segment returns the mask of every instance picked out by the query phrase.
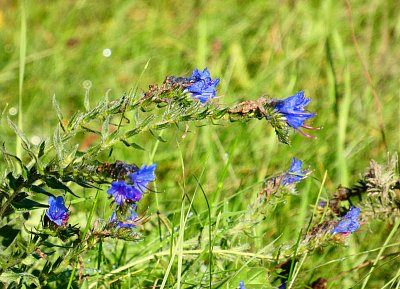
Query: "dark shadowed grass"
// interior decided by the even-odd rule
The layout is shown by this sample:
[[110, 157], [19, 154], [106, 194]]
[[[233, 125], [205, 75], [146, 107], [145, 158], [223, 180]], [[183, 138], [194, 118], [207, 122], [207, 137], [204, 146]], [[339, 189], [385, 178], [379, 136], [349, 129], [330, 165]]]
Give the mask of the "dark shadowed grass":
[[[230, 223], [257, 196], [263, 177], [287, 170], [293, 157], [300, 158], [315, 171], [312, 176], [298, 186], [298, 195], [287, 198], [254, 229], [258, 238], [250, 238], [239, 231], [229, 247], [214, 251], [213, 274], [229, 276], [220, 288], [235, 288], [241, 280], [246, 280], [246, 288], [270, 288], [269, 262], [257, 259], [269, 247], [288, 243], [295, 244], [301, 229], [308, 224], [319, 190], [325, 200], [339, 184], [352, 185], [372, 159], [384, 162], [388, 152], [399, 151], [399, 103], [400, 47], [399, 4], [395, 1], [352, 1], [353, 23], [362, 59], [366, 63], [382, 107], [382, 115], [388, 150], [382, 141], [376, 104], [354, 45], [344, 3], [333, 1], [272, 2], [268, 1], [220, 1], [212, 2], [172, 1], [114, 1], [103, 4], [93, 1], [53, 1], [44, 5], [26, 2], [27, 42], [20, 40], [21, 9], [17, 4], [3, 3], [0, 7], [0, 42], [3, 50], [0, 54], [0, 112], [8, 104], [6, 114], [15, 122], [22, 114], [24, 131], [30, 139], [51, 137], [57, 122], [51, 99], [55, 95], [66, 119], [75, 111], [84, 109], [85, 85], [90, 84], [90, 102], [92, 106], [106, 93], [113, 99], [136, 87], [144, 91], [150, 83], [161, 83], [166, 75], [189, 75], [193, 68], [208, 67], [213, 77], [221, 77], [218, 102], [229, 104], [263, 95], [282, 99], [302, 90], [312, 99], [310, 110], [318, 113], [311, 125], [323, 129], [311, 132], [317, 139], [307, 139], [297, 133], [293, 136], [291, 147], [279, 144], [271, 128], [263, 121], [203, 126], [192, 124], [164, 131], [162, 137], [167, 142], [157, 141], [150, 133], [135, 140], [145, 151], [137, 150], [119, 145], [113, 151], [111, 159], [137, 163], [158, 163], [155, 192], [148, 195], [142, 205], [151, 217], [145, 231], [145, 241], [135, 244], [107, 240], [90, 256], [85, 256], [85, 266], [91, 273], [89, 288], [95, 288], [97, 278], [111, 286], [127, 288], [140, 284], [145, 288], [165, 283], [165, 288], [195, 288], [193, 273], [204, 274], [205, 287], [209, 280], [209, 252], [200, 250], [196, 242], [200, 232], [214, 236], [225, 233]], [[397, 282], [399, 274], [392, 269], [397, 260], [389, 256], [396, 249], [383, 247], [400, 241], [397, 235], [387, 237], [393, 228], [381, 220], [361, 226], [360, 232], [351, 236], [347, 247], [329, 247], [308, 256], [292, 274], [300, 289], [319, 277], [328, 278], [330, 288], [348, 288], [352, 287], [379, 288]], [[78, 191], [86, 202], [81, 202], [71, 219], [84, 227], [91, 211], [95, 191]], [[94, 209], [97, 217], [107, 220], [112, 215], [104, 192], [100, 192]], [[21, 109], [18, 102], [20, 62], [26, 62], [24, 77], [22, 111], [10, 116], [11, 108]], [[2, 117], [0, 137], [12, 151], [15, 146], [10, 140], [16, 139]], [[82, 149], [93, 141], [93, 135], [80, 135]], [[109, 58], [102, 55], [107, 47], [113, 52]], [[103, 160], [108, 160], [107, 152], [98, 157]], [[27, 48], [25, 61], [22, 52], [25, 43]]]

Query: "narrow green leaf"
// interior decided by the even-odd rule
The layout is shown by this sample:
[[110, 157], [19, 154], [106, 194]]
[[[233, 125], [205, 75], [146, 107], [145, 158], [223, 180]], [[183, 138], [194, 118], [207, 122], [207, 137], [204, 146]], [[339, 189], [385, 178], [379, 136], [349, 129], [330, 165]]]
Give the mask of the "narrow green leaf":
[[23, 132], [15, 125], [9, 117], [7, 117], [8, 124], [9, 124], [12, 129], [13, 129], [16, 134], [21, 140], [23, 144], [26, 148], [26, 149], [30, 149], [30, 143]]
[[2, 118], [6, 111], [8, 107], [8, 103], [7, 102], [3, 110], [0, 115], [0, 123], [2, 119]]
[[109, 128], [110, 116], [108, 116], [104, 121], [102, 127], [101, 134], [102, 138], [102, 142], [105, 143], [109, 135]]
[[51, 196], [53, 195], [41, 187], [36, 185], [31, 185], [29, 188], [32, 192], [46, 195], [47, 196]]
[[136, 143], [130, 143], [130, 146], [136, 149], [145, 151], [145, 149], [143, 147]]
[[56, 151], [57, 156], [59, 163], [63, 163], [64, 159], [64, 150], [63, 143], [61, 139], [60, 128], [60, 126], [57, 126], [54, 133], [53, 140], [53, 144]]
[[45, 140], [42, 140], [42, 141], [39, 146], [39, 149], [38, 158], [42, 157], [44, 155], [45, 147], [46, 143]]
[[14, 166], [14, 162], [12, 159], [16, 160], [20, 167], [23, 172], [28, 172], [28, 170], [21, 160], [21, 159], [14, 155], [7, 152], [3, 143], [0, 149], [6, 162], [9, 169], [9, 171], [16, 173], [18, 171], [15, 165]]
[[74, 194], [72, 190], [70, 189], [59, 180], [54, 177], [50, 176], [44, 179], [45, 182], [50, 188], [62, 190], [66, 191], [70, 193], [76, 197], [79, 197], [75, 194]]
[[52, 104], [54, 109], [56, 113], [61, 127], [64, 132], [65, 130], [65, 128], [63, 124], [63, 116], [60, 108], [56, 99], [55, 95], [54, 93], [52, 100]]
[[26, 209], [30, 210], [40, 208], [47, 208], [48, 206], [35, 201], [30, 199], [25, 198], [25, 199], [18, 201], [16, 201], [12, 202], [12, 205], [17, 209]]
[[150, 132], [153, 136], [154, 137], [159, 141], [162, 142], [166, 142], [166, 140], [164, 140], [161, 136], [157, 135], [151, 130], [149, 130]]

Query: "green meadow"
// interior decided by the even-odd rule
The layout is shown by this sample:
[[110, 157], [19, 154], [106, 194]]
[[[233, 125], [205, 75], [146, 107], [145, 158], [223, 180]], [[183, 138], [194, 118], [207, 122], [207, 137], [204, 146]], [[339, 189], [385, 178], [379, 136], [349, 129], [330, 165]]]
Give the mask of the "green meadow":
[[[134, 147], [120, 142], [96, 155], [96, 161], [113, 163], [118, 160], [139, 165], [157, 163], [156, 180], [138, 205], [138, 211], [146, 221], [135, 229], [141, 236], [137, 242], [106, 237], [82, 249], [76, 257], [52, 270], [50, 265], [61, 256], [70, 256], [71, 248], [53, 236], [46, 239], [53, 244], [33, 257], [24, 254], [17, 271], [0, 262], [0, 288], [141, 288], [238, 288], [241, 279], [246, 289], [275, 288], [286, 282], [288, 288], [400, 288], [399, 249], [400, 242], [398, 202], [391, 200], [394, 210], [386, 208], [384, 200], [378, 210], [367, 209], [367, 200], [362, 194], [340, 204], [344, 213], [352, 206], [361, 207], [360, 229], [345, 238], [301, 251], [300, 237], [325, 218], [317, 202], [330, 200], [339, 186], [350, 187], [356, 186], [373, 160], [382, 165], [393, 159], [394, 169], [390, 177], [399, 179], [399, 163], [396, 158], [400, 145], [400, 2], [387, 0], [359, 1], [172, 1], [22, 1], [0, 1], [0, 144], [27, 164], [31, 160], [21, 147], [21, 141], [9, 123], [15, 123], [34, 148], [44, 141], [51, 143], [59, 122], [66, 124], [75, 113], [93, 107], [106, 96], [110, 101], [125, 95], [139, 96], [153, 84], [162, 84], [166, 76], [189, 76], [195, 68], [209, 70], [212, 78], [221, 78], [213, 103], [231, 107], [240, 102], [259, 98], [284, 99], [302, 90], [311, 101], [306, 110], [318, 113], [306, 123], [319, 130], [301, 129], [315, 138], [307, 138], [297, 131], [290, 129], [290, 146], [279, 142], [273, 128], [263, 118], [232, 122], [226, 119], [182, 122], [157, 132], [149, 131], [133, 136]], [[69, 224], [77, 224], [85, 236], [110, 218], [113, 209], [107, 190], [110, 184], [103, 184], [97, 189], [65, 183], [77, 195], [63, 194], [70, 213]], [[259, 196], [266, 179], [284, 173], [289, 169], [293, 157], [303, 160], [303, 168], [309, 168], [310, 175], [297, 184], [294, 192], [274, 197], [254, 220], [249, 212]], [[27, 218], [20, 210], [0, 220], [0, 232], [14, 218], [25, 218], [21, 236], [27, 236], [43, 219], [45, 207], [30, 210]], [[65, 149], [75, 146], [83, 152], [100, 141], [102, 137], [83, 129]], [[136, 111], [132, 110], [125, 113], [124, 126], [134, 128]], [[18, 236], [12, 242], [29, 247], [29, 239]], [[31, 195], [31, 199], [46, 205], [48, 199], [43, 195]], [[5, 181], [5, 158], [0, 160], [1, 182]], [[387, 189], [400, 195], [400, 184], [397, 180], [397, 185]], [[315, 287], [314, 280], [326, 279], [322, 287]], [[62, 117], [55, 111], [53, 97], [59, 105]], [[102, 131], [102, 123], [97, 123], [89, 129]], [[283, 269], [285, 260], [293, 261], [288, 270]], [[2, 207], [8, 201], [5, 193], [0, 200]], [[61, 190], [51, 190], [61, 196]]]

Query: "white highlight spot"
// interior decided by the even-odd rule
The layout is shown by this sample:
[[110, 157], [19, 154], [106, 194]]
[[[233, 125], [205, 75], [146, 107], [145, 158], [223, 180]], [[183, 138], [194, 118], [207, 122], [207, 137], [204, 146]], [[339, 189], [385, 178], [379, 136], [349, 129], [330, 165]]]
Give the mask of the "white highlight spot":
[[84, 80], [82, 84], [83, 88], [86, 89], [90, 89], [92, 85], [92, 82], [89, 80]]
[[32, 136], [30, 140], [32, 144], [36, 145], [36, 146], [40, 144], [41, 142], [41, 138], [39, 136], [33, 135], [35, 136]]
[[111, 49], [107, 48], [105, 48], [102, 53], [103, 53], [103, 56], [108, 58], [109, 57], [110, 57], [112, 53]]
[[18, 109], [15, 107], [10, 107], [9, 112], [10, 116], [11, 114], [12, 116], [17, 114], [18, 113]]

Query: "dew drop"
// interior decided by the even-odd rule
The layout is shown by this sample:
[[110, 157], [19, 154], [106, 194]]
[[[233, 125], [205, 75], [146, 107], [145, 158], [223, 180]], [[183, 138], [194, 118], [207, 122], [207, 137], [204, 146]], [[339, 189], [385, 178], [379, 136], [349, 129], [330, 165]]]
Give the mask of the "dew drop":
[[105, 48], [102, 53], [104, 57], [108, 57], [107, 58], [111, 56], [112, 52], [111, 49], [107, 48]]
[[84, 80], [82, 84], [83, 88], [88, 89], [90, 89], [92, 85], [92, 82], [89, 80]]
[[37, 145], [39, 145], [41, 142], [41, 138], [39, 136], [35, 135], [33, 136], [32, 136], [30, 140], [32, 144]]
[[8, 111], [11, 116], [12, 114], [12, 116], [17, 114], [18, 113], [18, 109], [15, 107], [10, 107], [9, 111]]

